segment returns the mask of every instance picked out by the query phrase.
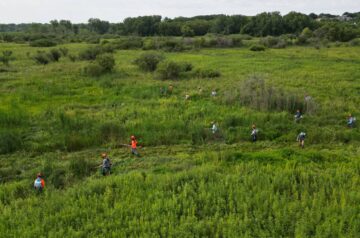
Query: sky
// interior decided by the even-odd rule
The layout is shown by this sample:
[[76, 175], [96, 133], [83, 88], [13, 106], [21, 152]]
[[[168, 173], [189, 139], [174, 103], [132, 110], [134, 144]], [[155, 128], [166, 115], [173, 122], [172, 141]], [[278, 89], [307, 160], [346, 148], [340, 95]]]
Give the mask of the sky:
[[164, 17], [191, 16], [213, 14], [231, 14], [254, 15], [266, 11], [278, 11], [285, 14], [291, 11], [295, 11], [305, 13], [328, 13], [340, 15], [345, 12], [360, 12], [360, 0], [175, 0], [74, 0], [0, 0], [0, 23], [22, 23], [39, 22], [44, 23], [54, 19], [63, 19], [70, 20], [74, 23], [86, 22], [90, 18], [98, 18], [112, 22], [120, 22], [127, 17], [133, 17], [147, 15], [160, 15]]

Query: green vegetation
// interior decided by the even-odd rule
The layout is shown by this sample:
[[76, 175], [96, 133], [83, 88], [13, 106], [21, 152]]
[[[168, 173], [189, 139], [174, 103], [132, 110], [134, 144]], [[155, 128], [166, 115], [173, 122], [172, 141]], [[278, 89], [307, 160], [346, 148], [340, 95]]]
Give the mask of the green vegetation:
[[[143, 37], [154, 36], [178, 36], [186, 37], [203, 36], [211, 34], [222, 35], [242, 34], [255, 37], [282, 36], [293, 38], [299, 37], [305, 29], [309, 29], [311, 41], [332, 41], [347, 42], [360, 36], [360, 12], [352, 13], [347, 12], [340, 16], [325, 14], [305, 14], [297, 12], [291, 12], [283, 16], [278, 12], [264, 12], [254, 16], [234, 15], [210, 15], [190, 17], [164, 18], [158, 15], [127, 18], [122, 22], [114, 23], [94, 18], [89, 19], [87, 24], [82, 23], [76, 24], [66, 20], [54, 20], [44, 24], [37, 23], [25, 24], [0, 24], [0, 40], [7, 42], [27, 43], [35, 47], [46, 47], [53, 46], [58, 43], [71, 42], [85, 42], [93, 44], [99, 43], [101, 38], [112, 39], [122, 36], [139, 36]], [[154, 49], [154, 47], [162, 47], [174, 51], [181, 51], [184, 46], [175, 41], [160, 42], [147, 40], [144, 49]], [[235, 38], [219, 37], [213, 44], [223, 47], [241, 46], [241, 39]], [[138, 37], [131, 37], [131, 40], [121, 39], [120, 46], [124, 49], [138, 48], [142, 46]], [[307, 40], [298, 42], [304, 44]]]
[[[216, 44], [216, 48], [196, 47], [200, 43], [206, 45], [213, 37], [191, 38], [191, 46], [180, 52], [170, 44], [158, 54], [143, 48], [146, 41], [158, 42], [158, 38], [128, 38], [101, 40], [99, 44], [73, 43], [43, 50], [26, 44], [0, 43], [0, 52], [12, 51], [11, 71], [0, 71], [0, 234], [5, 237], [123, 237], [127, 236], [164, 237], [360, 237], [360, 150], [360, 130], [358, 125], [347, 129], [346, 120], [349, 113], [359, 118], [360, 92], [360, 49], [355, 43], [339, 45], [327, 42], [327, 47], [296, 46], [281, 38], [249, 38], [239, 35], [230, 37], [241, 38], [241, 47], [220, 47], [224, 42]], [[111, 176], [103, 177], [98, 170], [101, 152], [108, 152], [114, 165]], [[46, 184], [43, 194], [36, 194], [31, 188], [37, 172], [43, 172]], [[132, 157], [128, 147], [118, 147], [129, 143], [130, 135], [137, 135], [141, 157]], [[306, 131], [305, 149], [300, 149], [295, 139], [300, 131]], [[255, 124], [259, 130], [257, 143], [250, 143], [251, 124]], [[248, 48], [261, 43], [267, 46], [266, 51], [254, 52]], [[294, 123], [294, 114], [298, 108], [304, 115], [299, 123]], [[94, 20], [92, 29], [100, 34], [103, 23]], [[33, 60], [38, 54], [49, 60], [47, 64], [40, 64]], [[220, 130], [214, 135], [210, 129], [212, 120], [216, 122]], [[172, 38], [164, 41], [186, 43], [186, 38]], [[307, 41], [310, 33], [301, 29], [300, 33]], [[170, 84], [173, 88], [172, 92], [166, 91]], [[285, 42], [286, 48], [277, 46]], [[210, 95], [213, 90], [217, 92], [216, 96]], [[202, 31], [199, 26], [194, 33]]]

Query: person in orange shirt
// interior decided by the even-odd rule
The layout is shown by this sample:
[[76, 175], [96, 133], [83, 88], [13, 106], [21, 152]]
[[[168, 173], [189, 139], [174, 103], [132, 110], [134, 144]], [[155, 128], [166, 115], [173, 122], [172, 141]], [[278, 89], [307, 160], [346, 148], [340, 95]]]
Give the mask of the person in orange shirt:
[[40, 192], [42, 192], [42, 190], [43, 190], [45, 186], [45, 182], [44, 179], [43, 179], [41, 174], [39, 173], [37, 176], [36, 180], [34, 182], [34, 189]]
[[131, 138], [131, 152], [133, 155], [140, 156], [140, 155], [137, 150], [137, 143], [138, 143], [135, 137], [135, 136], [132, 135]]

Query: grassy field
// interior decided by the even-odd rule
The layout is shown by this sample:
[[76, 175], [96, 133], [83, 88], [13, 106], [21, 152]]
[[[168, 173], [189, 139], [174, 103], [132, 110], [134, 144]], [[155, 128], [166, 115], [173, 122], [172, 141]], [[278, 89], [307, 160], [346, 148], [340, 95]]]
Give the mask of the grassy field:
[[[214, 69], [221, 72], [221, 77], [209, 79], [185, 76], [177, 80], [158, 80], [153, 73], [144, 73], [132, 62], [144, 52], [140, 50], [122, 50], [115, 53], [116, 67], [113, 73], [94, 78], [85, 76], [80, 71], [89, 62], [81, 61], [72, 62], [66, 57], [45, 66], [36, 64], [30, 57], [39, 49], [23, 45], [1, 43], [0, 50], [12, 50], [15, 58], [10, 67], [0, 71], [0, 230], [3, 237], [244, 237], [360, 237], [360, 127], [347, 128], [346, 120], [349, 113], [360, 118], [360, 47], [336, 47], [316, 49], [309, 47], [292, 47], [285, 49], [268, 49], [263, 52], [253, 52], [246, 48], [220, 49], [206, 49], [173, 53], [163, 52], [164, 57], [172, 61], [192, 63], [194, 69]], [[100, 152], [108, 152], [115, 165], [111, 177], [101, 177], [96, 166], [101, 163]], [[32, 181], [39, 170], [44, 174], [47, 184], [44, 194], [39, 196], [32, 191]], [[132, 157], [128, 148], [118, 146], [129, 142], [130, 135], [136, 135], [142, 147], [139, 158]], [[299, 149], [295, 136], [301, 131], [308, 133], [304, 149]], [[76, 54], [89, 45], [83, 44], [68, 44], [69, 53]], [[251, 143], [251, 126], [254, 122], [259, 130], [259, 141]], [[300, 123], [294, 123], [294, 113], [299, 106], [305, 114]], [[171, 83], [174, 87], [173, 95], [160, 94], [160, 87], [167, 88]], [[215, 137], [210, 131], [211, 121], [216, 121], [220, 131]], [[210, 97], [214, 88], [218, 93], [216, 97]], [[305, 102], [305, 95], [311, 96], [311, 101]], [[187, 93], [191, 99], [184, 100]]]

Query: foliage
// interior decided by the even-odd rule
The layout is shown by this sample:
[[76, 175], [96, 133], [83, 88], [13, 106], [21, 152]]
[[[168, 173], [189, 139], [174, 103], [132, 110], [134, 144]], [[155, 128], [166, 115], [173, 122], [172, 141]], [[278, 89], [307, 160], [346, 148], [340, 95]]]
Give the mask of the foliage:
[[274, 110], [294, 112], [298, 109], [305, 113], [305, 102], [300, 95], [294, 92], [290, 93], [289, 92], [285, 92], [281, 89], [275, 88], [267, 84], [265, 80], [259, 77], [255, 76], [245, 81], [241, 86], [239, 90], [239, 102], [243, 105], [249, 106], [257, 110]]
[[65, 47], [60, 47], [59, 50], [61, 52], [62, 56], [66, 57], [67, 55], [68, 57], [69, 49]]
[[[359, 152], [360, 130], [358, 125], [353, 128], [347, 128], [346, 119], [349, 114], [359, 117], [359, 70], [360, 48], [349, 44], [316, 50], [312, 47], [292, 46], [282, 50], [268, 50], [260, 54], [249, 51], [248, 47], [240, 48], [218, 48], [218, 37], [229, 39], [234, 36], [208, 35], [194, 38], [176, 38], [187, 47], [197, 49], [185, 52], [161, 52], [167, 62], [173, 62], [178, 73], [177, 81], [156, 81], [152, 74], [144, 73], [131, 63], [145, 53], [140, 49], [118, 51], [111, 38], [100, 45], [101, 53], [90, 62], [63, 60], [43, 68], [33, 64], [25, 52], [34, 55], [37, 50], [26, 45], [2, 43], [3, 49], [12, 51], [17, 60], [13, 63], [17, 70], [0, 74], [0, 233], [6, 237], [228, 237], [359, 237]], [[96, 80], [78, 72], [89, 63], [98, 64], [107, 58], [111, 64], [116, 58], [117, 74], [106, 74]], [[113, 164], [111, 175], [104, 177], [98, 173], [102, 152], [108, 153]], [[38, 171], [44, 174], [46, 186], [42, 195], [34, 192], [32, 185]], [[221, 81], [195, 77], [196, 69], [204, 69], [205, 75], [212, 71], [221, 71]], [[129, 146], [131, 134], [138, 137], [140, 157], [132, 157]], [[85, 43], [64, 44], [74, 56], [90, 46]], [[301, 130], [307, 133], [304, 150], [298, 147], [296, 137]], [[53, 22], [55, 30], [73, 32], [73, 25]], [[252, 144], [250, 136], [252, 123], [258, 128], [258, 141]], [[242, 43], [247, 46], [260, 40], [243, 36]], [[216, 30], [232, 30], [220, 24], [230, 19], [226, 17], [218, 22]], [[304, 116], [298, 123], [294, 122], [294, 114], [298, 108]], [[210, 130], [213, 120], [220, 129], [215, 134]], [[150, 38], [159, 46], [165, 37]], [[114, 53], [99, 60], [114, 45]], [[217, 17], [203, 16], [202, 20], [215, 21]], [[312, 39], [323, 41], [312, 34], [307, 42], [311, 44]], [[284, 40], [294, 40], [296, 36], [289, 36]], [[105, 51], [103, 46], [110, 44], [110, 48]], [[161, 66], [171, 72], [173, 68]]]
[[159, 63], [159, 64], [156, 71], [157, 75], [158, 78], [162, 80], [173, 79], [178, 79], [182, 70], [182, 68], [180, 64], [176, 62], [167, 60]]
[[216, 78], [221, 76], [221, 74], [218, 70], [210, 69], [197, 69], [195, 72], [195, 76], [201, 78]]
[[142, 70], [151, 72], [155, 71], [158, 65], [163, 59], [164, 58], [162, 55], [155, 53], [145, 53], [141, 55], [133, 62]]
[[13, 56], [12, 57], [13, 52], [9, 50], [4, 50], [6, 51], [2, 51], [2, 56], [0, 56], [0, 62], [2, 62], [5, 66], [9, 66], [10, 62], [11, 61], [15, 59]]
[[98, 55], [102, 53], [101, 47], [99, 46], [92, 46], [94, 47], [89, 47], [81, 51], [80, 51], [79, 55], [79, 59], [82, 60], [95, 60]]
[[85, 75], [93, 77], [98, 77], [105, 73], [105, 71], [103, 67], [97, 63], [95, 62], [90, 62], [89, 64], [84, 67], [83, 71]]
[[[33, 181], [24, 180], [1, 185], [0, 195], [2, 218], [1, 234], [27, 236], [39, 235], [72, 237], [81, 234], [88, 237], [97, 237], [103, 234], [102, 227], [106, 226], [106, 232], [118, 237], [129, 236], [204, 236], [263, 237], [278, 237], [314, 236], [323, 237], [329, 235], [356, 237], [359, 233], [358, 209], [359, 193], [357, 187], [359, 163], [354, 158], [343, 164], [339, 161], [326, 164], [330, 157], [338, 154], [321, 154], [317, 152], [297, 152], [290, 149], [271, 151], [267, 154], [256, 152], [240, 152], [233, 150], [227, 150], [219, 154], [211, 148], [207, 152], [197, 153], [186, 159], [150, 158], [141, 162], [126, 160], [129, 165], [120, 167], [126, 172], [121, 173], [115, 170], [111, 176], [101, 179], [97, 176], [86, 179], [75, 186], [60, 190], [53, 189], [49, 181], [44, 194], [38, 195], [31, 191], [28, 184]], [[71, 176], [76, 179], [88, 175], [89, 161], [72, 156], [68, 164]], [[34, 227], [33, 223], [34, 219], [47, 224]], [[62, 170], [55, 167], [51, 173], [50, 177]], [[141, 163], [142, 169], [134, 167], [137, 163]], [[118, 223], [106, 222], [110, 219]], [[22, 207], [17, 206], [21, 201]]]
[[[359, 17], [357, 13], [345, 13], [341, 16], [326, 14], [321, 14], [317, 15], [313, 13], [307, 15], [299, 12], [291, 12], [283, 16], [278, 12], [264, 12], [254, 16], [234, 15], [222, 15], [224, 14], [188, 17], [164, 18], [158, 15], [150, 16], [127, 17], [123, 22], [117, 23], [112, 23], [96, 18], [90, 18], [86, 24], [76, 24], [66, 20], [53, 20], [49, 23], [9, 24], [0, 24], [0, 40], [7, 42], [25, 43], [29, 41], [31, 45], [48, 46], [58, 42], [85, 42], [94, 44], [98, 44], [102, 38], [119, 38], [119, 36], [138, 36], [142, 37], [155, 36], [183, 36], [187, 37], [202, 36], [213, 33], [225, 35], [238, 34], [247, 34], [253, 36], [277, 36], [291, 34], [297, 36], [306, 28], [318, 33], [324, 37], [333, 41], [348, 41], [359, 36]], [[140, 41], [129, 41], [122, 37], [121, 42], [118, 46], [124, 49], [139, 48]], [[228, 44], [231, 40], [225, 38], [220, 42]], [[49, 44], [46, 42], [54, 42]]]
[[88, 25], [90, 30], [95, 32], [99, 34], [104, 34], [108, 31], [110, 27], [110, 23], [106, 21], [103, 21], [99, 19], [95, 18], [92, 18], [88, 20]]
[[283, 38], [277, 37], [267, 36], [269, 37], [261, 38], [260, 40], [260, 44], [265, 46], [269, 48], [285, 48], [287, 46], [287, 42]]
[[47, 39], [38, 39], [30, 42], [30, 46], [35, 47], [52, 47], [57, 45], [57, 43], [55, 41]]
[[49, 54], [48, 54], [44, 51], [37, 51], [37, 53], [31, 57], [33, 58], [33, 59], [36, 63], [45, 65], [51, 62], [51, 60], [53, 59], [49, 58]]
[[51, 61], [55, 61], [55, 62], [59, 61], [60, 57], [61, 59], [61, 55], [62, 55], [60, 50], [56, 49], [51, 49], [49, 53], [49, 59], [51, 59]]
[[113, 69], [115, 65], [115, 60], [112, 54], [106, 53], [107, 54], [102, 54], [97, 56], [96, 59], [96, 63], [102, 67], [104, 72], [111, 72]]
[[259, 44], [255, 45], [252, 45], [250, 48], [251, 51], [265, 51], [265, 46], [261, 45], [257, 45]]

